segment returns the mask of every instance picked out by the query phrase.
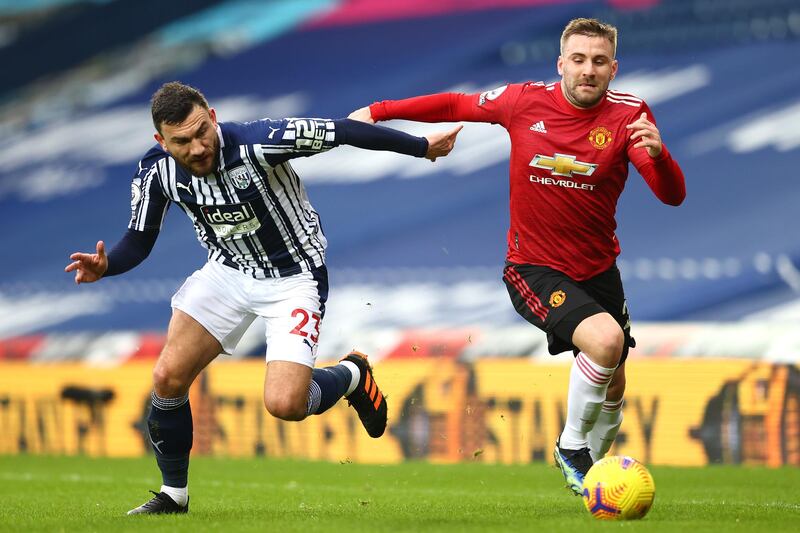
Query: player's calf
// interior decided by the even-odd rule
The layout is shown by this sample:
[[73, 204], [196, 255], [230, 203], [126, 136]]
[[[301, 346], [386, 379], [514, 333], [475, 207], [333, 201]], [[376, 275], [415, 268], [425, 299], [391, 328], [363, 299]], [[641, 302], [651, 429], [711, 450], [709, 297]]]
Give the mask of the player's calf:
[[284, 420], [295, 421], [304, 420], [307, 416], [322, 414], [335, 404], [341, 397], [351, 392], [357, 385], [361, 375], [357, 366], [350, 362], [343, 361], [336, 365], [323, 368], [311, 368], [300, 364], [282, 361], [271, 361], [269, 364], [264, 398], [265, 406], [271, 415]]

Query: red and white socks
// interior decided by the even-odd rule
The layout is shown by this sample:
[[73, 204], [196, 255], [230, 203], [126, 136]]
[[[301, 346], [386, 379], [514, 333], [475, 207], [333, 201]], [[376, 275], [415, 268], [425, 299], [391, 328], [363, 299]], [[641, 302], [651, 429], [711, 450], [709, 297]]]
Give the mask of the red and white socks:
[[599, 415], [593, 429], [589, 433], [588, 437], [590, 452], [593, 461], [597, 461], [605, 456], [613, 443], [619, 431], [623, 419], [622, 408], [624, 402], [623, 398], [616, 401], [610, 401], [606, 400], [603, 404]]
[[605, 368], [591, 361], [586, 355], [581, 352], [575, 358], [570, 374], [568, 394], [567, 417], [565, 427], [559, 439], [559, 446], [564, 449], [575, 450], [589, 447], [588, 435], [595, 425], [604, 403], [608, 386], [616, 368]]

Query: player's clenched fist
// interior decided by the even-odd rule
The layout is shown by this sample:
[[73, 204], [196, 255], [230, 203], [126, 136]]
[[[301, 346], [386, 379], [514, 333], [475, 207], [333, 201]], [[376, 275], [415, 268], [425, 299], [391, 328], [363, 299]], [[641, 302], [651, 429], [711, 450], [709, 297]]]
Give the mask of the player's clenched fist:
[[65, 272], [71, 272], [75, 271], [75, 281], [77, 284], [94, 282], [100, 279], [106, 271], [108, 267], [108, 262], [103, 241], [98, 241], [96, 247], [96, 253], [92, 254], [82, 253], [74, 253], [69, 257], [73, 261], [65, 267]]

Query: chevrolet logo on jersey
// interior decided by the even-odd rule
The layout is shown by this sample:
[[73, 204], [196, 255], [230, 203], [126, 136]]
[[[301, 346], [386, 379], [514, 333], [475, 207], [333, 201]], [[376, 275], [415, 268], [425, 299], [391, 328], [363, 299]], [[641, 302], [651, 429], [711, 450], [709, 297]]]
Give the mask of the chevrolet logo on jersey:
[[537, 153], [528, 165], [538, 168], [550, 170], [553, 176], [558, 176], [571, 177], [575, 174], [586, 176], [591, 176], [598, 166], [597, 164], [587, 163], [576, 161], [576, 156], [556, 153], [554, 157], [543, 156]]

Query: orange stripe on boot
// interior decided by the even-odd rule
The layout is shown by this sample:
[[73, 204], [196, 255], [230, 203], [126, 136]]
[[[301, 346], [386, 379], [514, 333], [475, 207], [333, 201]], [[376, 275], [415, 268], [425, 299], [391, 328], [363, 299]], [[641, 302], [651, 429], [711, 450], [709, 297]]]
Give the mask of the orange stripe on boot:
[[368, 392], [369, 398], [374, 401], [378, 390], [376, 383], [373, 380], [372, 383], [370, 390]]
[[367, 372], [365, 377], [365, 381], [364, 388], [368, 394], [373, 383], [372, 381], [371, 374]]

